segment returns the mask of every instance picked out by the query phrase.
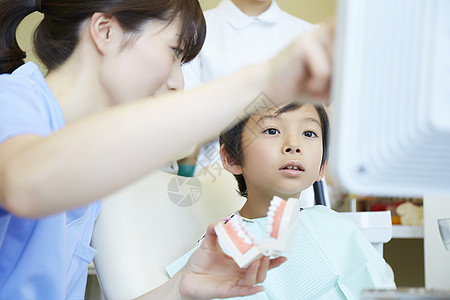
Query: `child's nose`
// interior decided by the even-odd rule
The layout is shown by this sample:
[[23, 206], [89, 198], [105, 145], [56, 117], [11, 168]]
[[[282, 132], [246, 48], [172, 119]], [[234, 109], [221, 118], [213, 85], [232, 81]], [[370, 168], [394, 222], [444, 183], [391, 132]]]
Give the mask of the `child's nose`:
[[300, 153], [301, 151], [299, 146], [297, 145], [290, 144], [290, 145], [285, 146], [284, 148], [284, 152], [288, 154]]

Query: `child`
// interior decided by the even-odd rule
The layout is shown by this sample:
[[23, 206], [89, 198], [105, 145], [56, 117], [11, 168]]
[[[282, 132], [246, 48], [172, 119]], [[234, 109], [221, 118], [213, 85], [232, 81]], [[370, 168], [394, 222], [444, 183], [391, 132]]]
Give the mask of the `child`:
[[[221, 154], [224, 168], [236, 176], [240, 193], [248, 199], [238, 214], [243, 218], [246, 226], [257, 241], [268, 237], [265, 231], [267, 210], [274, 195], [287, 199], [300, 196], [301, 191], [322, 178], [328, 154], [328, 117], [323, 105], [302, 104], [291, 104], [284, 106], [276, 106], [262, 111], [241, 122], [220, 136]], [[385, 288], [384, 282], [386, 263], [378, 253], [359, 231], [351, 221], [324, 206], [316, 206], [301, 211], [296, 226], [295, 248], [292, 253], [285, 253], [288, 260], [284, 265], [270, 272], [262, 285], [266, 291], [248, 298], [258, 299], [358, 299], [362, 288]], [[167, 268], [170, 274], [176, 270], [176, 266], [187, 258], [183, 257]]]

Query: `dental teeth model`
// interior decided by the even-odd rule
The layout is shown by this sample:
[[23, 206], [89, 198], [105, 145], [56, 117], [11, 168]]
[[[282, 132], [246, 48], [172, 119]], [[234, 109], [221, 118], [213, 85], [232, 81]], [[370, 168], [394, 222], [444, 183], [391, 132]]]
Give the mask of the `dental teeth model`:
[[215, 226], [215, 230], [222, 244], [240, 267], [245, 268], [252, 262], [262, 257], [263, 255], [268, 256], [277, 257], [281, 255], [283, 251], [290, 251], [291, 246], [295, 237], [295, 225], [300, 209], [299, 204], [299, 200], [295, 198], [291, 198], [286, 201], [276, 196], [271, 200], [267, 216], [267, 222], [266, 229], [268, 234], [270, 234], [270, 238], [262, 241], [259, 245], [248, 231], [240, 216], [234, 215], [226, 224], [220, 223]]
[[245, 268], [252, 262], [262, 257], [263, 255], [257, 246], [257, 243], [245, 226], [240, 216], [236, 215], [229, 219], [227, 223], [220, 223], [215, 226], [215, 231], [223, 245], [225, 246], [228, 251], [240, 268]]

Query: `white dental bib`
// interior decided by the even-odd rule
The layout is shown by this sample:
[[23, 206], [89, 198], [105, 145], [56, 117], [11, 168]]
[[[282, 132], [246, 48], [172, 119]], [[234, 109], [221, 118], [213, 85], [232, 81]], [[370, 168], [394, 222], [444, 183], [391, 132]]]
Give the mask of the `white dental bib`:
[[[321, 205], [305, 209], [300, 212], [296, 230], [295, 247], [292, 253], [286, 253], [287, 261], [283, 265], [268, 272], [266, 279], [262, 284], [265, 290], [255, 295], [241, 298], [262, 300], [266, 299], [358, 299], [362, 290], [366, 288], [385, 288], [385, 282], [386, 262], [359, 230], [351, 221], [328, 208]], [[259, 218], [245, 224], [256, 239], [262, 240], [267, 238], [266, 227], [266, 218]], [[185, 264], [192, 250], [166, 268], [171, 277]]]

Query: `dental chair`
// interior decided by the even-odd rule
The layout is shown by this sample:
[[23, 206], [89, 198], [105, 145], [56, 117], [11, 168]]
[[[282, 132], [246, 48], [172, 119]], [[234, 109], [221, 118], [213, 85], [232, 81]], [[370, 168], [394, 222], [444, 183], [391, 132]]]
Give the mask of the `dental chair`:
[[225, 216], [239, 210], [245, 202], [245, 198], [240, 197], [236, 191], [237, 183], [230, 173], [216, 168], [204, 176], [192, 177], [183, 177], [157, 170], [127, 187], [103, 199], [101, 211], [95, 225], [92, 241], [92, 245], [98, 252], [94, 260], [95, 267], [101, 289], [106, 299], [133, 299], [159, 286], [169, 279], [165, 269], [167, 265], [194, 247], [205, 232], [208, 224], [217, 222]]

